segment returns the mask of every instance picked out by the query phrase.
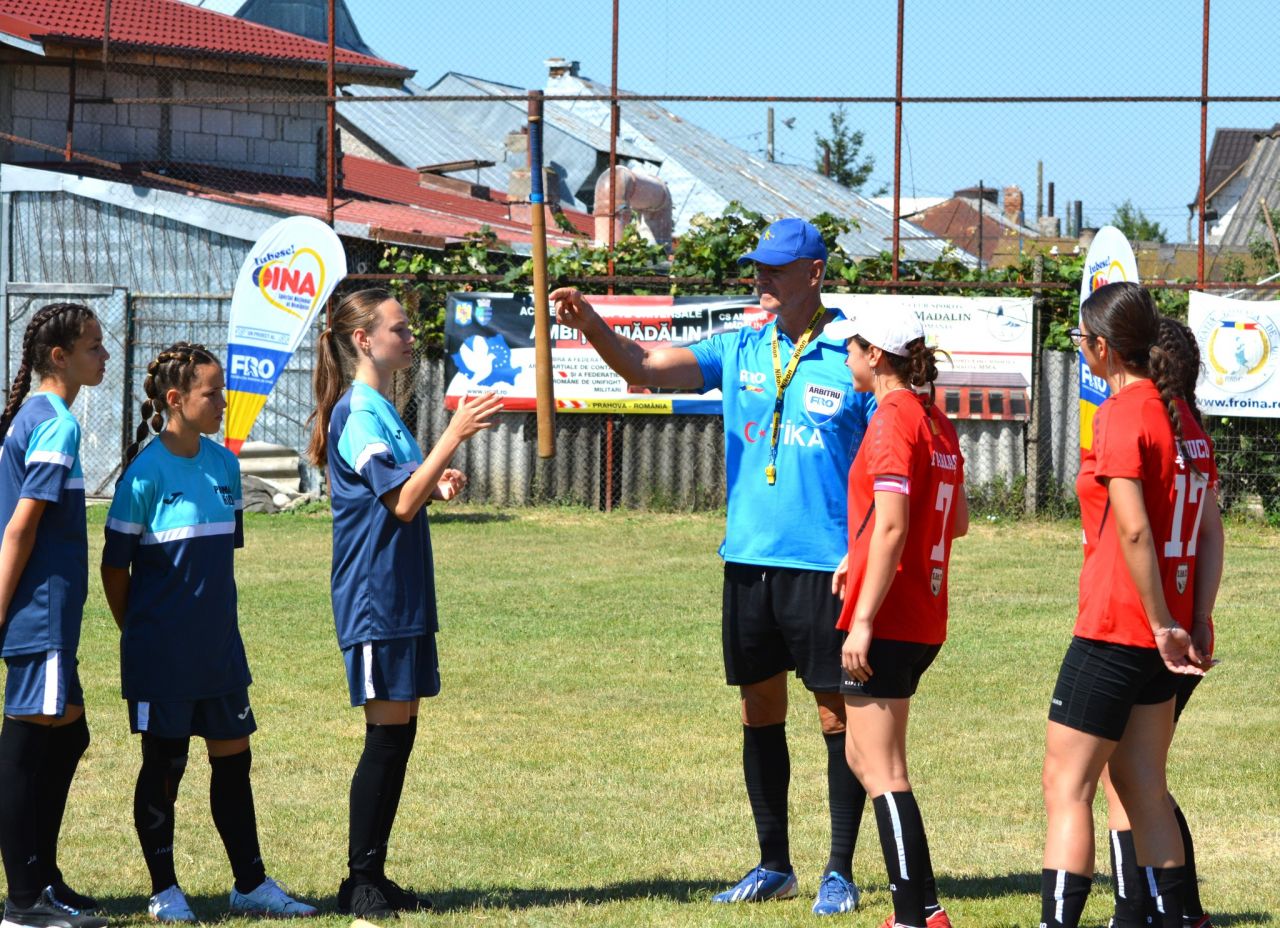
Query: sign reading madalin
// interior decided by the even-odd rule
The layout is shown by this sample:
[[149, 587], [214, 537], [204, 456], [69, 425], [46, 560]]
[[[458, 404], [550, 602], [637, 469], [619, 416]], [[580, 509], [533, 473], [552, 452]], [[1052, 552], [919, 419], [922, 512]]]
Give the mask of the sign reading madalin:
[[225, 445], [238, 454], [275, 383], [304, 335], [310, 331], [317, 314], [347, 271], [345, 254], [340, 239], [327, 225], [311, 217], [291, 217], [273, 225], [255, 242], [240, 269], [232, 299], [228, 336], [227, 378], [228, 400], [225, 427]]
[[[1086, 255], [1080, 293], [1080, 303], [1084, 302], [1094, 291], [1107, 284], [1125, 281], [1139, 283], [1137, 263], [1131, 245], [1120, 230], [1112, 226], [1103, 226], [1096, 234]], [[1080, 376], [1080, 444], [1082, 453], [1092, 448], [1093, 431], [1092, 422], [1097, 409], [1110, 393], [1105, 380], [1092, 375], [1081, 350], [1078, 357]]]
[[[448, 354], [446, 406], [453, 409], [463, 395], [492, 390], [502, 395], [505, 410], [534, 410], [535, 404], [533, 341], [534, 308], [531, 297], [501, 293], [453, 293], [446, 304], [446, 349]], [[1016, 379], [1023, 389], [1030, 389], [1032, 344], [1030, 299], [827, 295], [823, 304], [830, 308], [847, 306], [858, 300], [874, 300], [877, 312], [917, 312], [931, 341], [952, 353], [956, 370]], [[551, 324], [553, 374], [557, 411], [566, 413], [721, 414], [721, 395], [717, 389], [700, 394], [629, 387], [603, 360], [577, 330]], [[648, 348], [682, 346], [746, 326], [759, 328], [772, 319], [752, 297], [591, 296], [592, 304], [614, 330]], [[818, 421], [840, 407], [841, 398], [813, 387], [804, 397], [805, 409]], [[771, 373], [742, 371], [740, 389], [764, 392]]]
[[1187, 322], [1195, 334], [1202, 356], [1202, 372], [1197, 387], [1197, 405], [1203, 412], [1224, 416], [1280, 418], [1280, 305], [1273, 301], [1248, 301], [1225, 298], [1192, 291]]

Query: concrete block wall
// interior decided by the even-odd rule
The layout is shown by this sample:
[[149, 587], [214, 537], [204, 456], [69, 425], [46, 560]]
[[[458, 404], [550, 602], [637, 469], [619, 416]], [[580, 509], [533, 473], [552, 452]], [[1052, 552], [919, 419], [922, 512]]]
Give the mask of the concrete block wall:
[[[233, 169], [315, 178], [317, 134], [324, 126], [323, 103], [262, 102], [200, 105], [80, 103], [75, 109], [74, 149], [93, 156], [120, 162], [151, 161], [194, 162]], [[70, 71], [59, 67], [0, 65], [0, 129], [60, 149], [65, 146]], [[232, 80], [215, 81], [196, 77], [165, 77], [141, 72], [103, 71], [81, 65], [76, 76], [77, 98], [171, 97], [177, 101], [197, 97], [266, 97], [299, 91]], [[2, 154], [11, 161], [59, 161], [62, 155], [13, 144]]]

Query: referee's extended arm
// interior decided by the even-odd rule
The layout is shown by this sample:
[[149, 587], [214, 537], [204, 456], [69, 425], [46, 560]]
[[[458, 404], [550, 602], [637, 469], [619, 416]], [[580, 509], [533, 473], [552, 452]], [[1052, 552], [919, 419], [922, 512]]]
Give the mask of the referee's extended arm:
[[548, 297], [555, 306], [558, 323], [580, 330], [606, 363], [630, 385], [696, 390], [703, 386], [702, 372], [693, 352], [684, 347], [647, 349], [632, 340], [619, 335], [603, 320], [578, 289], [565, 286], [554, 291]]

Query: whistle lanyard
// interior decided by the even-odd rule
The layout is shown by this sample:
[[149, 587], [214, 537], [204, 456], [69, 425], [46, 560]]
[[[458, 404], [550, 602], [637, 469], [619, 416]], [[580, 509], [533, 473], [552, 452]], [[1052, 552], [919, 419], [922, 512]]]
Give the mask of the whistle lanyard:
[[781, 417], [785, 392], [794, 375], [801, 356], [811, 339], [820, 321], [827, 311], [820, 305], [799, 340], [795, 344], [794, 350], [784, 371], [781, 364], [777, 321], [772, 334], [772, 359], [776, 388], [776, 396], [770, 436], [769, 462], [765, 470], [767, 481], [770, 486], [774, 485], [776, 480], [776, 458], [780, 431]]

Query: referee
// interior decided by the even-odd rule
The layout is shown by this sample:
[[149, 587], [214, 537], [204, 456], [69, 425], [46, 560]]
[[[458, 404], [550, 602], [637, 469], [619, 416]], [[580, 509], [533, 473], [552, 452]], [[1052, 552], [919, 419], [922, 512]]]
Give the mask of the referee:
[[816, 226], [791, 217], [772, 223], [740, 264], [754, 262], [760, 307], [776, 317], [768, 324], [715, 335], [687, 347], [647, 349], [616, 333], [574, 287], [552, 292], [559, 323], [579, 329], [605, 361], [631, 385], [722, 392], [726, 451], [727, 527], [720, 553], [724, 560], [722, 635], [726, 682], [739, 688], [743, 726], [743, 769], [760, 848], [760, 861], [737, 884], [713, 897], [717, 903], [791, 898], [799, 892], [788, 841], [789, 756], [785, 732], [788, 672], [794, 670], [815, 698], [828, 757], [827, 774], [833, 839], [812, 911], [829, 916], [856, 909], [860, 893], [852, 877], [852, 855], [867, 794], [850, 771], [844, 755], [845, 706], [840, 692], [842, 633], [835, 628], [847, 564], [847, 475], [875, 405], [870, 394], [854, 393], [844, 341], [826, 337], [822, 330], [834, 315], [821, 304], [827, 249]]

